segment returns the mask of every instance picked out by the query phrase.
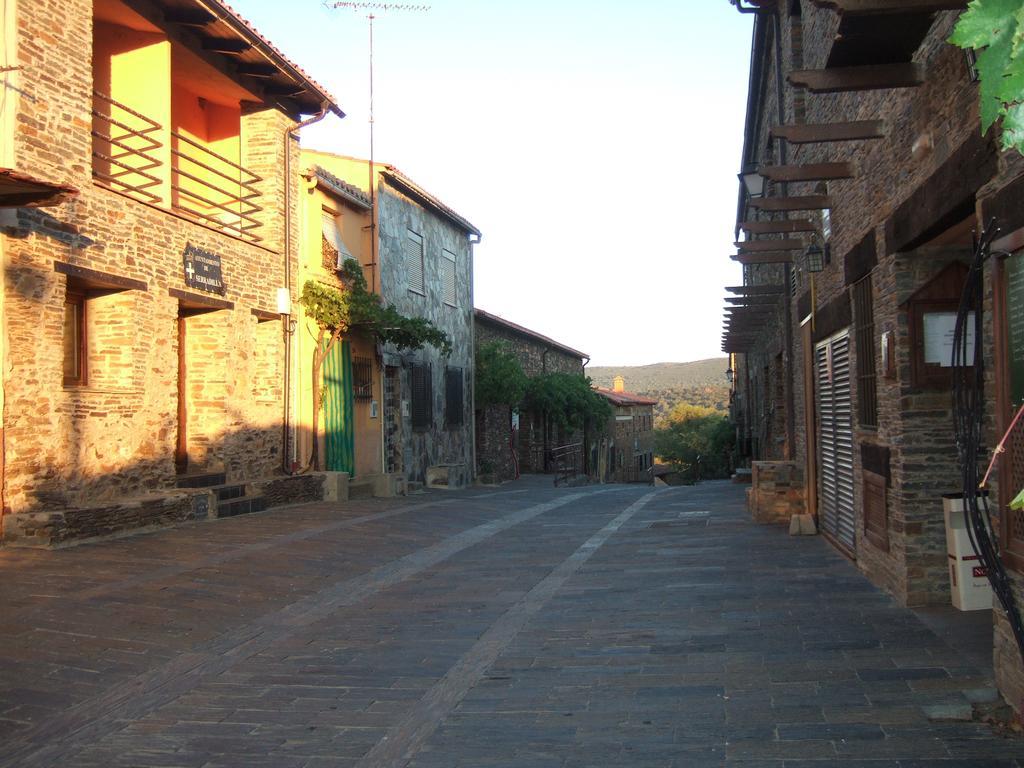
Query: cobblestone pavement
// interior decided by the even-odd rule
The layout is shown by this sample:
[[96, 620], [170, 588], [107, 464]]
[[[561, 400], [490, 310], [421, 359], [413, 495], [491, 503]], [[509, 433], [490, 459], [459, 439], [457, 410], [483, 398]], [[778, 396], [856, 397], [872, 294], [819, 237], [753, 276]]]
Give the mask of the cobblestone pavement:
[[986, 675], [864, 579], [820, 538], [790, 538], [783, 530], [752, 525], [743, 509], [742, 488], [725, 483], [659, 490], [629, 485], [554, 490], [548, 478], [529, 478], [500, 488], [431, 493], [407, 499], [305, 505], [52, 552], [0, 549], [0, 766], [139, 766], [316, 768], [334, 766], [435, 768], [618, 766], [776, 768], [1007, 768], [1024, 766], [1024, 741], [1000, 738], [982, 723], [932, 720], [967, 710], [968, 692], [992, 686]]

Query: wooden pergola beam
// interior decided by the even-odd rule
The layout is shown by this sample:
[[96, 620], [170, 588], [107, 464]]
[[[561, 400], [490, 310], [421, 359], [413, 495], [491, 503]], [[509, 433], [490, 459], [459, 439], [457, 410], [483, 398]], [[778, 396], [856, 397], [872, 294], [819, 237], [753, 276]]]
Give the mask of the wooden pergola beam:
[[748, 286], [736, 286], [726, 287], [725, 290], [730, 293], [748, 295], [780, 295], [785, 293], [785, 287], [781, 285], [752, 285]]
[[950, 10], [964, 10], [967, 6], [969, 0], [812, 0], [813, 4], [820, 8], [833, 10], [844, 15], [876, 15], [918, 13], [924, 14]]
[[736, 254], [729, 257], [733, 260], [745, 265], [770, 264], [778, 264], [793, 263], [793, 257], [791, 252], [771, 252], [770, 253], [752, 254]]
[[826, 143], [833, 142], [884, 138], [886, 134], [886, 126], [883, 120], [865, 120], [857, 121], [816, 124], [791, 124], [776, 126], [770, 132], [774, 138], [781, 138], [792, 144]]
[[795, 165], [762, 166], [759, 170], [760, 175], [772, 181], [779, 182], [789, 182], [822, 181], [854, 178], [855, 170], [853, 163], [847, 162], [826, 162], [813, 164]]
[[750, 207], [766, 211], [786, 211], [819, 210], [832, 207], [831, 197], [827, 195], [809, 195], [809, 196], [752, 198], [749, 202]]
[[732, 305], [739, 305], [739, 307], [748, 306], [775, 305], [779, 303], [781, 295], [764, 295], [759, 296], [725, 297], [725, 301]]
[[802, 240], [794, 239], [778, 239], [774, 240], [745, 241], [735, 243], [735, 245], [741, 253], [748, 253], [772, 251], [799, 250], [803, 250], [805, 246]]
[[779, 221], [742, 221], [738, 227], [750, 234], [781, 234], [801, 232], [811, 232], [816, 231], [815, 224], [808, 219], [790, 219]]
[[791, 252], [768, 252], [770, 253], [748, 254], [737, 254], [730, 256], [731, 259], [745, 265], [772, 264], [778, 264], [793, 263], [794, 260]]
[[887, 64], [810, 70], [796, 70], [789, 74], [788, 80], [792, 86], [806, 89], [814, 93], [832, 93], [887, 89], [920, 86], [924, 81], [924, 67], [916, 63]]

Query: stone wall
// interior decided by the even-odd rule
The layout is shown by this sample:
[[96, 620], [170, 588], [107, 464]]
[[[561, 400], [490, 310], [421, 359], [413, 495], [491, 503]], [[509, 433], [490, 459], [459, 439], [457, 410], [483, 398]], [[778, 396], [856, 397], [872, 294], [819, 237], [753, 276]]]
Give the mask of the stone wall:
[[[389, 346], [383, 350], [384, 364], [400, 368], [399, 394], [401, 405], [402, 472], [407, 480], [424, 483], [427, 467], [444, 464], [464, 465], [469, 473], [473, 473], [473, 415], [472, 402], [474, 359], [473, 335], [472, 250], [467, 233], [399, 190], [381, 181], [378, 190], [380, 292], [383, 299], [409, 317], [423, 317], [448, 334], [454, 351], [447, 359], [430, 345], [408, 353]], [[433, 405], [433, 422], [428, 429], [413, 429], [411, 418], [411, 367], [414, 363], [431, 366]], [[410, 229], [423, 239], [425, 296], [409, 290], [405, 262], [405, 245]], [[461, 426], [448, 426], [445, 411], [445, 368], [461, 369], [463, 376], [463, 412]], [[442, 248], [455, 254], [456, 305], [452, 306], [444, 302], [441, 270]]]
[[803, 514], [805, 510], [804, 500], [803, 475], [802, 469], [795, 462], [769, 462], [755, 461], [752, 465], [751, 488], [748, 494], [749, 510], [754, 520], [759, 523], [768, 523], [789, 524], [793, 515]]
[[[490, 343], [501, 343], [518, 361], [528, 378], [548, 373], [584, 374], [583, 358], [540, 337], [524, 333], [499, 322], [477, 315], [474, 322], [475, 342], [477, 348]], [[501, 480], [514, 478], [514, 468], [508, 446], [512, 438], [509, 409], [493, 407], [477, 414], [477, 462], [486, 461], [495, 468]], [[544, 472], [542, 454], [545, 449], [582, 439], [582, 435], [563, 431], [549, 425], [546, 430], [540, 414], [527, 411], [521, 414], [517, 443], [517, 451], [522, 471]], [[482, 436], [479, 431], [481, 424], [486, 431]]]
[[[19, 209], [16, 222], [3, 230], [6, 264], [4, 279], [8, 366], [4, 371], [4, 436], [6, 455], [5, 513], [26, 513], [60, 508], [77, 509], [174, 485], [177, 432], [178, 322], [180, 304], [172, 289], [205, 295], [185, 285], [182, 254], [189, 244], [221, 255], [226, 289], [224, 308], [187, 318], [186, 353], [190, 468], [223, 468], [236, 483], [274, 473], [281, 464], [283, 371], [280, 327], [260, 326], [251, 310], [275, 310], [277, 288], [285, 283], [286, 262], [283, 253], [284, 131], [292, 120], [273, 109], [252, 110], [242, 118], [243, 162], [263, 177], [264, 241], [256, 245], [199, 223], [179, 213], [144, 203], [92, 183], [91, 2], [71, 0], [58, 4], [19, 3], [19, 62], [25, 71], [16, 138], [18, 170], [79, 188], [81, 194], [56, 208]], [[85, 278], [88, 378], [84, 386], [63, 386], [62, 345], [65, 294], [73, 280], [55, 269], [55, 261], [136, 282], [141, 286], [112, 293], [96, 290], [95, 276]]]

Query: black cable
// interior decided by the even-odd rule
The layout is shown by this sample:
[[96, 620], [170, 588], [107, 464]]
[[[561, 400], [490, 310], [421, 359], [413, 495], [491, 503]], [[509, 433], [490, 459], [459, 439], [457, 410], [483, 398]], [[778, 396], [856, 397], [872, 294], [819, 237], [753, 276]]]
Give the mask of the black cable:
[[[955, 437], [962, 472], [964, 519], [970, 542], [1004, 611], [1024, 662], [1024, 628], [1014, 595], [1012, 582], [1000, 558], [997, 540], [993, 538], [988, 493], [980, 491], [979, 474], [979, 460], [983, 460], [985, 404], [984, 395], [984, 344], [983, 333], [984, 289], [984, 266], [991, 253], [991, 245], [998, 231], [993, 218], [975, 239], [974, 254], [960, 301], [955, 326], [952, 364]], [[973, 341], [973, 359], [968, 359], [969, 345]], [[973, 315], [973, 327], [968, 326]]]

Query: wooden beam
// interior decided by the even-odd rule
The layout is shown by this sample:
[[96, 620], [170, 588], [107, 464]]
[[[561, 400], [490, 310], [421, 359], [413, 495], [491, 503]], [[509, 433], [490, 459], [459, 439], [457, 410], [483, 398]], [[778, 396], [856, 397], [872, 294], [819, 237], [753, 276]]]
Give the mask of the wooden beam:
[[208, 38], [204, 38], [202, 42], [202, 47], [204, 51], [226, 54], [240, 54], [249, 51], [252, 47], [250, 43], [244, 40], [234, 38], [230, 39]]
[[203, 27], [216, 21], [217, 17], [211, 13], [201, 9], [192, 9], [181, 8], [177, 9], [170, 9], [164, 12], [164, 19], [169, 23], [185, 26]]
[[833, 10], [844, 15], [876, 15], [914, 13], [920, 13], [924, 14], [950, 10], [964, 10], [967, 6], [969, 0], [811, 0], [817, 7]]
[[775, 305], [780, 301], [781, 295], [763, 295], [757, 296], [725, 297], [725, 301], [732, 305], [739, 305], [739, 307], [728, 307], [726, 308], [739, 308], [745, 306]]
[[790, 84], [799, 88], [805, 88], [813, 93], [832, 93], [887, 89], [918, 86], [924, 82], [924, 68], [916, 63], [887, 64], [812, 70], [795, 70], [787, 77]]
[[855, 174], [854, 164], [848, 162], [827, 162], [814, 164], [794, 165], [762, 166], [759, 170], [760, 175], [776, 182], [789, 182], [822, 181], [853, 178]]
[[785, 293], [785, 287], [781, 285], [772, 285], [767, 285], [734, 286], [725, 288], [726, 291], [736, 294], [753, 295], [779, 295]]
[[280, 72], [279, 68], [269, 64], [255, 63], [248, 63], [242, 62], [235, 67], [238, 74], [252, 77], [261, 78], [272, 77]]
[[767, 211], [783, 211], [816, 210], [831, 208], [832, 204], [831, 199], [828, 195], [812, 195], [808, 196], [764, 198], [753, 198], [748, 202], [751, 207]]
[[790, 219], [779, 221], [751, 221], [741, 222], [739, 227], [750, 234], [780, 234], [800, 232], [814, 232], [818, 228], [808, 219]]
[[776, 126], [770, 130], [773, 138], [782, 138], [792, 144], [823, 143], [856, 140], [866, 140], [884, 138], [886, 134], [886, 126], [883, 120], [865, 120], [859, 121], [817, 124], [792, 124]]
[[268, 83], [264, 88], [264, 92], [269, 95], [278, 96], [293, 97], [303, 93], [304, 90], [302, 86], [293, 83], [287, 84]]
[[786, 251], [776, 251], [772, 253], [737, 253], [729, 258], [744, 265], [753, 264], [793, 264], [793, 254]]
[[746, 253], [771, 251], [802, 250], [806, 247], [803, 241], [796, 239], [776, 239], [774, 240], [745, 241], [734, 243], [739, 251]]
[[731, 259], [744, 265], [767, 264], [776, 264], [793, 263], [793, 258], [791, 253], [787, 252], [773, 252], [775, 253], [752, 254], [737, 254], [730, 257]]

